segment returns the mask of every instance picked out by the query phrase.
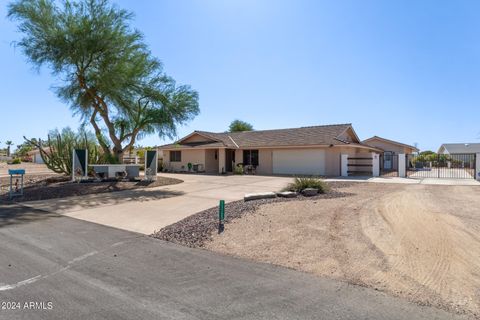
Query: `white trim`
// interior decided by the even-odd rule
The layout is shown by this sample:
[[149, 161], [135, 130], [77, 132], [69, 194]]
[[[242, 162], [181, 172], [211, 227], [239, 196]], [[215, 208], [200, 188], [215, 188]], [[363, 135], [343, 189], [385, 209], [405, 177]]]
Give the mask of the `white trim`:
[[478, 181], [480, 181], [480, 153], [476, 153], [476, 171], [475, 175], [476, 175], [475, 179]]
[[238, 150], [240, 147], [238, 145], [230, 135], [228, 135], [228, 136], [233, 143], [236, 147]]
[[341, 176], [344, 177], [348, 177], [348, 159], [349, 155], [347, 154], [341, 154]]
[[373, 177], [377, 177], [380, 176], [380, 158], [378, 154], [372, 152], [372, 173]]
[[405, 178], [406, 176], [406, 155], [402, 153], [400, 154], [398, 154], [398, 176], [402, 178]]

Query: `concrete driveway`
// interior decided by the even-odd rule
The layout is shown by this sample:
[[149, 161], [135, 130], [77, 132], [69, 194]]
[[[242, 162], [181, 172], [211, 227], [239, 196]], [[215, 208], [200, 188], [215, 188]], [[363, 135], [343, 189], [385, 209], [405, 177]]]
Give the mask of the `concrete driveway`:
[[[437, 309], [415, 305], [404, 300], [388, 296], [375, 290], [321, 278], [277, 266], [246, 261], [204, 250], [192, 249], [168, 243], [138, 234], [22, 207], [0, 206], [0, 302], [5, 304], [5, 309], [0, 308], [0, 320], [27, 319], [31, 320], [82, 319], [208, 319], [379, 319], [464, 319]], [[11, 309], [12, 303], [20, 308]]]
[[155, 188], [89, 195], [87, 196], [28, 202], [22, 204], [32, 208], [39, 209], [122, 229], [147, 234], [151, 234], [156, 230], [180, 220], [192, 214], [217, 205], [222, 198], [228, 202], [242, 199], [245, 193], [273, 191], [279, 190], [293, 179], [285, 177], [257, 176], [250, 175], [246, 176], [238, 176], [234, 175], [226, 176], [182, 174], [162, 174], [162, 176], [171, 177], [185, 181], [180, 184]]

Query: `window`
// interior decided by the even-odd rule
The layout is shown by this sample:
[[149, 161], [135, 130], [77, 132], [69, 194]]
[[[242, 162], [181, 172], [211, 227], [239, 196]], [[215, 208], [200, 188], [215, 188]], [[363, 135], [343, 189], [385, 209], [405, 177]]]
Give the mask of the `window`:
[[258, 166], [259, 162], [259, 151], [257, 150], [244, 150], [243, 153], [243, 164], [245, 165], [249, 165]]
[[181, 151], [170, 151], [170, 162], [181, 162]]

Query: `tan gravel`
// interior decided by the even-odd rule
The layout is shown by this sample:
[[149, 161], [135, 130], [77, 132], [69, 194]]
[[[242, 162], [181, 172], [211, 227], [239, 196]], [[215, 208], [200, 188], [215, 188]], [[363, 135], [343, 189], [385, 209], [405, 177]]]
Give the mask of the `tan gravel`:
[[476, 317], [480, 315], [480, 188], [473, 186], [443, 186], [370, 184], [360, 183], [341, 190], [356, 194], [350, 197], [309, 201], [277, 203], [264, 205], [254, 213], [247, 215], [226, 225], [225, 233], [213, 236], [213, 240], [205, 244], [207, 249], [289, 267], [296, 269], [375, 288], [423, 304], [433, 305], [447, 310]]

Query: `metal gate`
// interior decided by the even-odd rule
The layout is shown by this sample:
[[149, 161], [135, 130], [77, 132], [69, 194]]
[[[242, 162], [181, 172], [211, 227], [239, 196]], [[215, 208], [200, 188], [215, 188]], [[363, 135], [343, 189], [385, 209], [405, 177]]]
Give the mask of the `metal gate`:
[[372, 176], [373, 172], [372, 171], [373, 166], [372, 162], [372, 158], [368, 156], [363, 156], [359, 155], [357, 156], [349, 156], [347, 165], [348, 167], [348, 176]]
[[414, 178], [434, 178], [467, 179], [475, 179], [475, 174], [476, 154], [439, 154], [417, 155], [409, 154], [411, 155], [407, 155], [406, 164], [406, 171], [407, 177]]
[[398, 177], [398, 154], [396, 154], [392, 152], [385, 152], [382, 154], [380, 154], [379, 164], [380, 166], [380, 176], [387, 177]]

